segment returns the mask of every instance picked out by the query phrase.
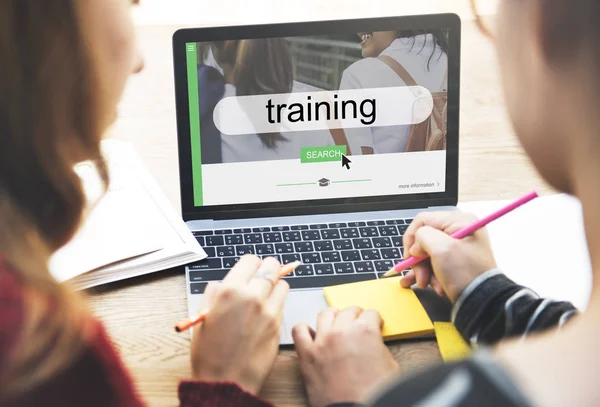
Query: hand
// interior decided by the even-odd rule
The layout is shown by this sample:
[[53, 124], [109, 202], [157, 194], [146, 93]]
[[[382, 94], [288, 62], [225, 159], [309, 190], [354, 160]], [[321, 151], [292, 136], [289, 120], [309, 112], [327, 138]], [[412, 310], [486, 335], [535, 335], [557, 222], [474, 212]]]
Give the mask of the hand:
[[382, 321], [377, 311], [364, 311], [356, 306], [338, 312], [332, 308], [322, 311], [318, 316], [316, 334], [307, 324], [299, 325], [293, 328], [293, 336], [306, 386], [309, 402], [312, 407], [322, 407], [334, 403], [362, 401], [371, 390], [387, 378], [398, 372], [398, 365], [390, 352], [383, 342], [381, 334]]
[[421, 288], [425, 288], [430, 284], [439, 295], [447, 295], [454, 302], [460, 294], [476, 277], [485, 272], [496, 267], [496, 264], [486, 230], [482, 228], [473, 234], [459, 240], [453, 238], [449, 235], [470, 225], [477, 220], [476, 216], [455, 211], [453, 212], [427, 212], [419, 214], [413, 221], [405, 233], [403, 240], [405, 256], [431, 257], [429, 259], [413, 267], [401, 281], [401, 285], [406, 288], [416, 283]]
[[[268, 258], [262, 261], [257, 256], [247, 255], [240, 259], [227, 275], [222, 283], [212, 283], [208, 285], [203, 298], [202, 310], [210, 309], [205, 321], [194, 329], [192, 345], [192, 367], [194, 379], [209, 382], [234, 382], [246, 391], [256, 395], [262, 386], [272, 367], [279, 348], [280, 329], [283, 316], [283, 306], [290, 287], [286, 281], [279, 280], [280, 264], [276, 259]], [[267, 273], [269, 278], [254, 278], [260, 267], [261, 273]]]

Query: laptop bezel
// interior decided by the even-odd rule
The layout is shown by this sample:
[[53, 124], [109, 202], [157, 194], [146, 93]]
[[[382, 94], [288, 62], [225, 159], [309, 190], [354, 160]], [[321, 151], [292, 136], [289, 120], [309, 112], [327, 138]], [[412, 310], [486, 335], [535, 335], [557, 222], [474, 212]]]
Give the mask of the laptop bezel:
[[[179, 29], [174, 33], [172, 42], [174, 66], [181, 206], [184, 220], [213, 219], [229, 219], [360, 212], [422, 208], [440, 206], [456, 206], [458, 199], [458, 171], [460, 85], [461, 29], [461, 19], [455, 14], [434, 14], [426, 15], [306, 22]], [[322, 35], [344, 32], [363, 32], [392, 30], [402, 26], [405, 30], [449, 28], [448, 71], [448, 132], [446, 162], [446, 192], [417, 194], [274, 202], [196, 207], [193, 203], [193, 184], [191, 166], [191, 153], [186, 50], [186, 43], [243, 39]]]

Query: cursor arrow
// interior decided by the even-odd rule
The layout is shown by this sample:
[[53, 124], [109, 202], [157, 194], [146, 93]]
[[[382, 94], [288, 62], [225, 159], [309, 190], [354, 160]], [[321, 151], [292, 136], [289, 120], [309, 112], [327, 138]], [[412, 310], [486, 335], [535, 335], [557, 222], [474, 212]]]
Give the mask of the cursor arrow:
[[346, 167], [349, 171], [350, 167], [349, 165], [351, 162], [346, 156], [342, 154], [342, 167]]

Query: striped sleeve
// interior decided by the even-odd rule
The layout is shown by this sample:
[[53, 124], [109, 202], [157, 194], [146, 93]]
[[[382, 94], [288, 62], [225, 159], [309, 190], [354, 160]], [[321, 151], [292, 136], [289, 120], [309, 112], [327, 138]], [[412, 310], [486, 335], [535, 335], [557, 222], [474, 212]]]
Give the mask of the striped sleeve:
[[551, 329], [558, 329], [577, 313], [577, 309], [570, 303], [541, 298], [533, 291], [515, 283], [507, 277], [498, 269], [493, 269], [483, 274], [473, 281], [463, 292], [455, 302], [452, 314], [452, 320], [464, 338], [474, 344], [490, 345], [509, 337], [524, 337], [531, 333]]

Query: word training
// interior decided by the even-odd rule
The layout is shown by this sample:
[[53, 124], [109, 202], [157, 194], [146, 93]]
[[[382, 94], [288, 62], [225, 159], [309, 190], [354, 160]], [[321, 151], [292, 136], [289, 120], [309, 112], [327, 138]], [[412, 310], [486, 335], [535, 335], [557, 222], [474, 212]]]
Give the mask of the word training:
[[367, 99], [363, 100], [359, 103], [353, 100], [346, 100], [340, 101], [337, 94], [335, 94], [332, 101], [313, 101], [311, 96], [307, 96], [306, 103], [293, 103], [288, 105], [286, 103], [274, 104], [270, 98], [266, 106], [268, 119], [270, 124], [280, 123], [287, 118], [287, 121], [291, 123], [318, 121], [323, 119], [328, 121], [333, 120], [359, 119], [363, 125], [370, 125], [374, 123], [376, 119], [376, 99]]

